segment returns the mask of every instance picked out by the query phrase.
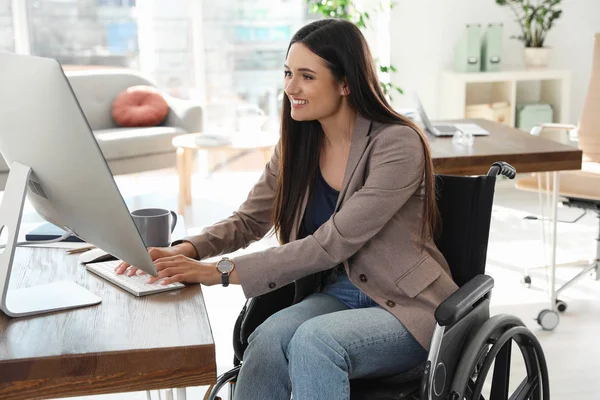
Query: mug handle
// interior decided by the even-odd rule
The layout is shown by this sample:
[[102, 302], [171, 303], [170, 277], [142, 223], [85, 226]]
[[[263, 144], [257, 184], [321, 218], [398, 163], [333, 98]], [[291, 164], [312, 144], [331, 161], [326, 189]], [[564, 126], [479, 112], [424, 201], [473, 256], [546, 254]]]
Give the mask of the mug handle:
[[177, 222], [177, 215], [175, 211], [171, 210], [170, 212], [172, 217], [171, 230], [171, 234], [174, 230]]

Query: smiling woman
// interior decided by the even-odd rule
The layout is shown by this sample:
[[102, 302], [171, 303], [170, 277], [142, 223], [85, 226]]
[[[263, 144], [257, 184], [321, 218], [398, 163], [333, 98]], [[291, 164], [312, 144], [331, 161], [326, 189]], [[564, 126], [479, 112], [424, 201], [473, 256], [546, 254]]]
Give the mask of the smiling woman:
[[[446, 261], [432, 240], [437, 218], [431, 156], [422, 131], [391, 109], [382, 91], [368, 46], [360, 30], [348, 21], [327, 19], [314, 22], [297, 31], [288, 47], [283, 68], [284, 95], [281, 118], [281, 138], [263, 174], [237, 212], [196, 235], [174, 243], [172, 248], [150, 250], [160, 276], [168, 281], [197, 282], [206, 285], [240, 283], [248, 299], [295, 285], [294, 304], [271, 315], [250, 335], [234, 393], [234, 400], [273, 399], [348, 400], [350, 379], [394, 375], [414, 368], [425, 360], [435, 325], [434, 309], [456, 289]], [[211, 264], [199, 260], [236, 251], [267, 235], [273, 229], [282, 245]]]

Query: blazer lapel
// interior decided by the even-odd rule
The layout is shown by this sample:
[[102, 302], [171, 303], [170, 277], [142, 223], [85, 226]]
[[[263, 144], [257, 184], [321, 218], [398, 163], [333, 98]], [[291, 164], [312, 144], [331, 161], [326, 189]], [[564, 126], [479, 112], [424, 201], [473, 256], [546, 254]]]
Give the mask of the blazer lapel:
[[349, 182], [364, 152], [369, 140], [369, 134], [371, 127], [371, 121], [370, 121], [359, 115], [358, 114], [356, 119], [352, 138], [351, 147], [344, 175], [343, 185], [339, 195], [335, 209], [337, 212], [347, 191]]

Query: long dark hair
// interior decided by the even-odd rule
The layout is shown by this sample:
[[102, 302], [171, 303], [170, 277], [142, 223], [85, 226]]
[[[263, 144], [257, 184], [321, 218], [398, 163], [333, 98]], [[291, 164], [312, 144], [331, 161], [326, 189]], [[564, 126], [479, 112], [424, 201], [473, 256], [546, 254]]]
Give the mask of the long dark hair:
[[[345, 20], [327, 19], [310, 23], [299, 30], [291, 40], [287, 53], [294, 43], [301, 43], [326, 62], [334, 77], [341, 82], [345, 79], [351, 92], [347, 96], [350, 105], [357, 113], [370, 120], [388, 124], [396, 124], [409, 126], [419, 133], [424, 146], [425, 166], [425, 201], [421, 238], [422, 245], [435, 233], [439, 217], [435, 196], [433, 165], [427, 140], [419, 128], [408, 119], [395, 112], [388, 103], [381, 88], [370, 51], [363, 35], [355, 25]], [[289, 242], [295, 215], [307, 189], [314, 180], [319, 164], [320, 151], [323, 138], [323, 132], [319, 121], [296, 121], [292, 119], [290, 100], [284, 95], [281, 119], [280, 159], [277, 184], [273, 209], [273, 225], [281, 244]]]

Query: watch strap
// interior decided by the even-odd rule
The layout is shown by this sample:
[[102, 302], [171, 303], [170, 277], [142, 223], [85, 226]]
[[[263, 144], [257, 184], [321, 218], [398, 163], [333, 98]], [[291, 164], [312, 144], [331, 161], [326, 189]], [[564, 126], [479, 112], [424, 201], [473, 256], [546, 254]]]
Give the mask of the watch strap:
[[229, 273], [222, 273], [221, 275], [222, 281], [222, 285], [223, 287], [227, 287], [229, 284]]
[[[225, 287], [229, 286], [230, 271], [228, 272], [224, 272], [218, 271], [222, 273], [221, 274], [222, 286]], [[227, 261], [233, 264], [233, 268], [231, 270], [236, 267], [232, 260], [227, 257], [223, 257], [218, 263], [217, 261], [217, 270], [219, 270], [218, 265], [223, 261]]]

